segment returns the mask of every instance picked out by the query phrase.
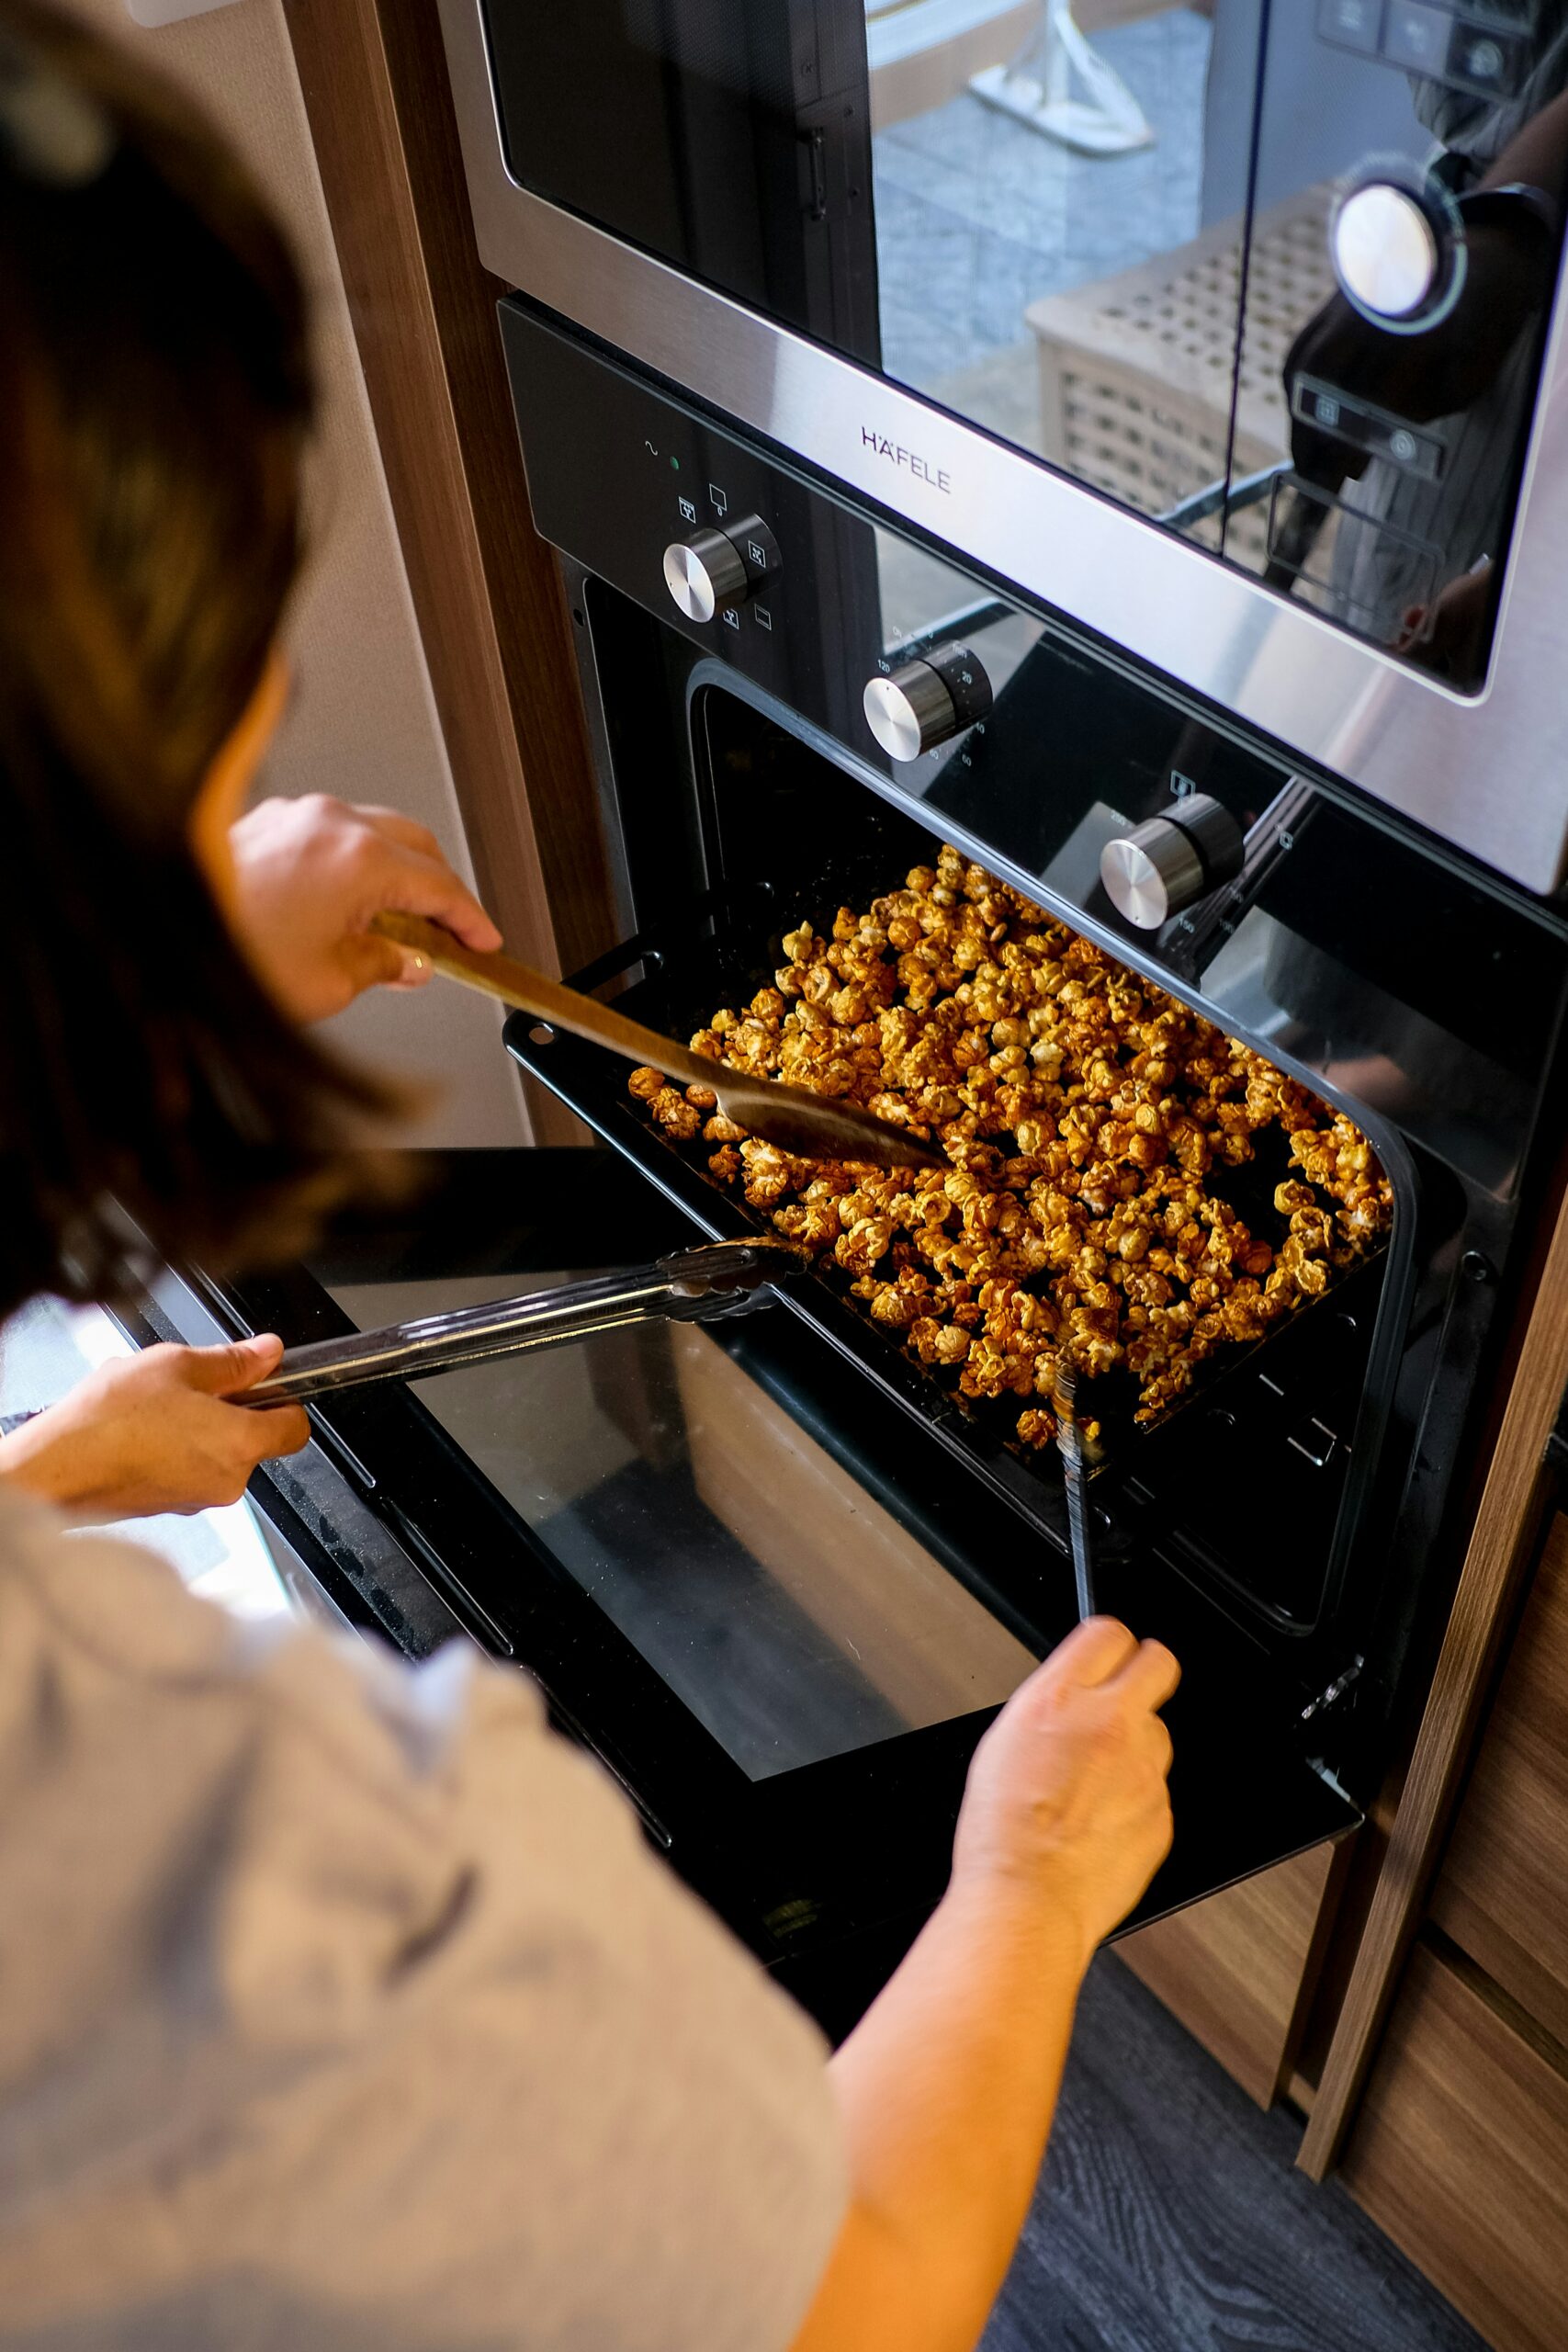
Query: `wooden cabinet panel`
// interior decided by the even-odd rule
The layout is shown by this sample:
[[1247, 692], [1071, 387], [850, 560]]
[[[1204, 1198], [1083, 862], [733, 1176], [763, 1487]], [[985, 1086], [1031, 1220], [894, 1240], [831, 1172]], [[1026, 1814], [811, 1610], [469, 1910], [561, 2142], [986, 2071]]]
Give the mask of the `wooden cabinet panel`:
[[705, 1507], [738, 1537], [826, 1645], [840, 1652], [904, 1725], [920, 1726], [1001, 1702], [1033, 1671], [1035, 1657], [757, 1385], [737, 1379], [730, 1361], [713, 1338], [694, 1325], [676, 1325], [670, 1333], [694, 1482]]
[[1435, 1893], [1432, 1909], [1437, 1923], [1559, 2041], [1568, 2045], [1568, 1517], [1553, 1520]]
[[1343, 2164], [1342, 2180], [1372, 2216], [1500, 2352], [1562, 2352], [1568, 2300], [1568, 2081], [1547, 2052], [1503, 2020], [1475, 1984], [1424, 1946], [1416, 1947]]
[[1338, 1849], [1324, 1845], [1133, 1934], [1115, 1947], [1118, 1955], [1263, 2108], [1273, 2103], [1292, 2062], [1297, 2018], [1311, 1989], [1318, 1927]]

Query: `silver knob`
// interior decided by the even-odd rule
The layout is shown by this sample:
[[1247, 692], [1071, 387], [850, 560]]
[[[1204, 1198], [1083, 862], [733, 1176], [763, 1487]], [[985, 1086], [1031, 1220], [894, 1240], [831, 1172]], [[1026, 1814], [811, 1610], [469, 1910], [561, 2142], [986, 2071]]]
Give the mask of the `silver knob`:
[[1106, 843], [1100, 854], [1100, 880], [1117, 910], [1134, 927], [1152, 931], [1241, 872], [1246, 845], [1241, 827], [1228, 810], [1207, 795], [1194, 794], [1174, 805], [1171, 810]]
[[922, 661], [905, 664], [890, 675], [874, 677], [863, 689], [863, 705], [869, 727], [879, 745], [896, 761], [908, 762], [957, 733], [960, 722], [952, 696], [941, 675]]
[[1356, 188], [1337, 209], [1329, 232], [1331, 260], [1343, 292], [1357, 308], [1375, 320], [1409, 321], [1428, 307], [1445, 270], [1445, 257], [1437, 222], [1414, 193], [1395, 183], [1378, 180]]
[[908, 763], [983, 718], [991, 707], [992, 691], [984, 666], [966, 646], [951, 641], [935, 647], [926, 657], [905, 662], [889, 675], [874, 675], [863, 688], [863, 706], [867, 723], [879, 746], [895, 761]]
[[688, 619], [705, 625], [720, 606], [733, 606], [746, 600], [756, 584], [739, 548], [722, 531], [709, 528], [695, 533], [691, 538], [671, 544], [664, 552], [662, 568], [666, 586], [674, 604]]

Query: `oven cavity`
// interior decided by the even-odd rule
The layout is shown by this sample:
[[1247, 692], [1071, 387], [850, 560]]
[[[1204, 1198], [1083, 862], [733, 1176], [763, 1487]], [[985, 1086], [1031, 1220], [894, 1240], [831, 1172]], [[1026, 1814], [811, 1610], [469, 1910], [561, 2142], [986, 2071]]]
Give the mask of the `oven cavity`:
[[[943, 1149], [947, 1169], [885, 1171], [796, 1158], [745, 1135], [700, 1083], [680, 1091], [651, 1068], [633, 1072], [629, 1089], [676, 1143], [705, 1146], [708, 1173], [743, 1190], [746, 1201], [967, 1404], [1000, 1407], [1014, 1442], [1040, 1450], [1057, 1434], [1051, 1405], [1063, 1363], [1085, 1378], [1113, 1425], [1152, 1426], [1190, 1393], [1208, 1364], [1252, 1344], [1379, 1246], [1392, 1218], [1393, 1191], [1364, 1136], [1345, 1115], [946, 844], [862, 913], [849, 905], [784, 932], [781, 963], [742, 1010], [724, 1005], [692, 1037], [693, 1049], [719, 1065], [853, 1100]], [[1102, 1434], [1093, 1410], [1084, 1434]]]
[[743, 1134], [704, 1089], [586, 1057], [562, 1039], [527, 1058], [710, 1232], [781, 1234], [801, 1252], [788, 1303], [1055, 1544], [1066, 1528], [1053, 1399], [1060, 1366], [1073, 1366], [1106, 1542], [1134, 1545], [1287, 1632], [1317, 1624], [1341, 1537], [1395, 1200], [1392, 1180], [1357, 1125], [1245, 1040], [1229, 1035], [720, 686], [700, 686], [692, 704], [707, 885], [681, 908], [637, 891], [643, 929], [602, 969], [641, 974], [620, 1002], [716, 1062], [848, 1097], [940, 1144], [947, 1170], [885, 1172], [798, 1159]]

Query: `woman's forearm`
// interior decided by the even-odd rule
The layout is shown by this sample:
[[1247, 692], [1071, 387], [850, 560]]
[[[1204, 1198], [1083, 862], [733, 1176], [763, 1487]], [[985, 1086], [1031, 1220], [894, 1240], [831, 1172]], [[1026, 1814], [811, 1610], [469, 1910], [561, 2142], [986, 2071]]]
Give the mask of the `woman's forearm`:
[[967, 1776], [950, 1890], [905, 1962], [832, 2064], [851, 2168], [851, 2210], [794, 2352], [973, 2352], [1009, 2264], [1038, 2172], [1059, 2090], [1078, 1989], [1094, 1947], [1129, 1912], [1170, 1847], [1170, 1737], [1158, 1714], [1180, 1673], [1170, 1653], [1111, 1621], [1094, 1618], [1078, 1626], [1010, 1700], [979, 1742]]
[[1086, 1953], [1082, 1928], [1066, 1909], [1055, 1915], [1035, 1892], [1002, 1880], [958, 1885], [946, 1896], [897, 1973], [831, 2063], [851, 2165], [852, 2211], [796, 2352], [972, 2352], [1002, 2281], [1035, 2183], [1057, 2098]]

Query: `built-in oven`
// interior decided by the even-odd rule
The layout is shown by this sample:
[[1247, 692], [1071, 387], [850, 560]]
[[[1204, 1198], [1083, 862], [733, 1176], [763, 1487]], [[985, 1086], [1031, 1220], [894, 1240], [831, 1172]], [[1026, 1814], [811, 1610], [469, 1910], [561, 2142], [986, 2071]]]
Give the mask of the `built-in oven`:
[[594, 1131], [600, 1149], [465, 1158], [417, 1204], [336, 1236], [306, 1268], [236, 1286], [171, 1275], [148, 1310], [151, 1329], [278, 1329], [299, 1345], [721, 1241], [788, 1239], [796, 1254], [755, 1313], [606, 1330], [547, 1353], [319, 1400], [313, 1451], [258, 1491], [340, 1608], [417, 1655], [457, 1628], [538, 1677], [560, 1722], [604, 1757], [677, 1866], [832, 2026], [852, 2015], [941, 1890], [966, 1763], [992, 1712], [1077, 1611], [1055, 1371], [1078, 1370], [1096, 1600], [1177, 1650], [1175, 1847], [1134, 1919], [1145, 1919], [1354, 1826], [1379, 1787], [1440, 1628], [1562, 1137], [1564, 717], [1555, 618], [1565, 481], [1552, 456], [1562, 9], [1520, 0], [1126, 8], [856, 0], [592, 0], [556, 12], [441, 0], [480, 250], [511, 286], [500, 320], [537, 527], [562, 553], [619, 936], [578, 982], [700, 1050], [862, 1098], [940, 1143], [950, 1168], [906, 1182], [759, 1159], [705, 1101], [523, 1017], [507, 1047]]
[[[538, 525], [562, 551], [620, 905], [619, 943], [579, 978], [654, 1029], [737, 1058], [815, 1035], [831, 1057], [873, 1051], [880, 1006], [916, 1050], [922, 1006], [967, 1048], [928, 1097], [876, 1046], [877, 1102], [942, 1140], [953, 1164], [927, 1214], [905, 1187], [843, 1210], [854, 1172], [758, 1168], [690, 1097], [522, 1015], [506, 1044], [610, 1148], [458, 1157], [428, 1196], [334, 1238], [306, 1268], [235, 1286], [171, 1275], [150, 1313], [161, 1331], [279, 1328], [293, 1345], [500, 1298], [716, 1239], [810, 1239], [813, 1182], [834, 1195], [827, 1238], [737, 1320], [638, 1324], [544, 1353], [318, 1400], [312, 1454], [272, 1472], [259, 1494], [337, 1603], [416, 1656], [456, 1629], [538, 1677], [560, 1722], [604, 1757], [677, 1866], [832, 2027], [851, 2018], [941, 1890], [967, 1758], [993, 1711], [1077, 1613], [1051, 1387], [1026, 1384], [997, 1310], [1067, 1345], [1071, 1312], [1111, 1301], [1106, 1349], [1080, 1351], [1096, 1601], [1177, 1650], [1175, 1847], [1134, 1919], [1148, 1918], [1355, 1826], [1379, 1785], [1450, 1597], [1508, 1329], [1529, 1282], [1531, 1226], [1559, 1159], [1568, 926], [1560, 911], [1197, 700], [1156, 682], [525, 302], [509, 298], [501, 319]], [[1168, 1308], [1213, 1314], [1214, 1343], [1158, 1390], [1139, 1346]], [[1050, 1235], [1030, 1243], [1025, 1210], [1059, 1193], [1077, 1246], [1100, 1252], [1069, 1299]], [[959, 1336], [931, 1344], [877, 1293], [897, 1267]], [[1072, 1004], [1088, 995], [1124, 1022], [1088, 1043]], [[1052, 1123], [1002, 1094], [1043, 1069]], [[1030, 1027], [1021, 972], [1070, 1012]], [[1182, 1264], [1182, 1220], [1228, 1240]], [[1098, 1146], [1084, 1123], [1094, 1102], [1124, 1131]], [[1213, 1110], [1170, 1115], [1197, 1077]]]
[[[520, 0], [440, 0], [480, 254], [504, 282], [933, 541], [959, 548], [976, 576], [1006, 585], [1538, 891], [1555, 888], [1564, 864], [1563, 708], [1556, 680], [1561, 548], [1568, 524], [1553, 306], [1568, 158], [1568, 30], [1558, 0], [598, 0], [545, 13]], [[705, 483], [685, 486], [697, 522], [713, 522]]]

